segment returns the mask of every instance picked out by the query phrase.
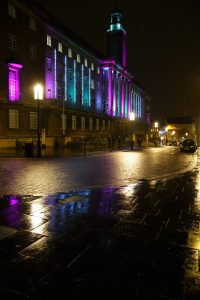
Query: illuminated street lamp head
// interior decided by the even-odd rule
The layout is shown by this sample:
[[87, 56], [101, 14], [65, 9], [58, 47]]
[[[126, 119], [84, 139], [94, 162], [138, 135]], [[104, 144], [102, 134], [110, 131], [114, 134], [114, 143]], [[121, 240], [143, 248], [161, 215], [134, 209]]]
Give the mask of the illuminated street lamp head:
[[158, 128], [158, 122], [154, 122], [154, 127], [157, 128]]
[[34, 86], [34, 99], [37, 100], [43, 100], [43, 86], [40, 84], [38, 84]]
[[133, 120], [131, 121], [135, 120], [135, 113], [134, 112], [130, 112], [130, 118], [129, 116], [130, 120]]

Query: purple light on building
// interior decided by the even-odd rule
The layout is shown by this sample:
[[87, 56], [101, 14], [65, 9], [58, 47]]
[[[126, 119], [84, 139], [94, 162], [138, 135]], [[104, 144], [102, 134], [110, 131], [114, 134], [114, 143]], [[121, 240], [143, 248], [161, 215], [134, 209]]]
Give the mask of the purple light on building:
[[121, 117], [124, 117], [124, 86], [125, 82], [123, 76], [122, 78], [122, 87], [121, 100], [122, 98], [121, 103]]
[[20, 99], [20, 78], [19, 73], [22, 67], [24, 67], [20, 64], [16, 63], [9, 63], [8, 65], [9, 73], [8, 77], [9, 95], [9, 100], [12, 101], [16, 101]]
[[116, 73], [114, 73], [113, 80], [113, 105], [112, 109], [113, 113], [113, 116], [116, 116]]
[[128, 84], [128, 117], [130, 117], [131, 107], [131, 83], [129, 79]]
[[112, 112], [112, 73], [111, 68], [108, 73], [108, 109], [110, 115]]

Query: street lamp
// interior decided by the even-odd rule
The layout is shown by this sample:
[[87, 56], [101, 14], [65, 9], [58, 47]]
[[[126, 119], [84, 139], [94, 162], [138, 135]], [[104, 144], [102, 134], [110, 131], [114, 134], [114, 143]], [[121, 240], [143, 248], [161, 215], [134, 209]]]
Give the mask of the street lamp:
[[38, 121], [37, 132], [37, 139], [38, 137], [37, 144], [37, 157], [41, 157], [41, 148], [40, 131], [40, 100], [43, 100], [43, 86], [40, 84], [38, 84], [34, 86], [34, 100], [38, 101], [37, 102], [37, 117]]
[[133, 126], [133, 122], [135, 119], [135, 114], [132, 110], [132, 112], [130, 112], [130, 116], [129, 117], [131, 122], [132, 120], [132, 123], [131, 130], [132, 128], [131, 133], [131, 150], [133, 150], [134, 142], [133, 137], [134, 139]]
[[166, 139], [166, 146], [168, 143], [168, 127], [165, 127]]

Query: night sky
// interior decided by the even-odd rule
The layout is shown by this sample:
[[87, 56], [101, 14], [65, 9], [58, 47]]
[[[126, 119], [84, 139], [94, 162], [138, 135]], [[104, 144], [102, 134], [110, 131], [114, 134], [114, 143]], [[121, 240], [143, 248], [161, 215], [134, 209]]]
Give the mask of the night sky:
[[[168, 116], [177, 116], [190, 115], [194, 117], [198, 116], [200, 104], [200, 5], [198, 0], [166, 0], [162, 1], [140, 0], [122, 0], [118, 1], [118, 8], [122, 11], [123, 17], [123, 25], [127, 32], [127, 62], [129, 71], [133, 74], [136, 82], [148, 92], [151, 98], [151, 104], [152, 118], [160, 120]], [[58, 0], [54, 1], [48, 0], [38, 0], [39, 3], [60, 21], [99, 51], [105, 54], [105, 32], [109, 25], [111, 12], [115, 7], [115, 0], [103, 0], [99, 1], [91, 0], [78, 1], [72, 0]]]

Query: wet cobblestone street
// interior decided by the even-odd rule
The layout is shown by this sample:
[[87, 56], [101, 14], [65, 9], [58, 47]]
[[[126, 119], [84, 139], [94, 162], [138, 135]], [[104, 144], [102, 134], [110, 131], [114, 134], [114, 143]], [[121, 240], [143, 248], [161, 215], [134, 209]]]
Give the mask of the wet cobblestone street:
[[51, 194], [45, 197], [34, 195], [2, 195], [0, 205], [0, 293], [1, 299], [59, 299], [125, 299], [199, 299], [200, 294], [200, 187], [199, 164], [191, 171], [173, 178], [156, 180], [141, 180], [136, 183], [117, 187], [72, 189], [64, 193]]

